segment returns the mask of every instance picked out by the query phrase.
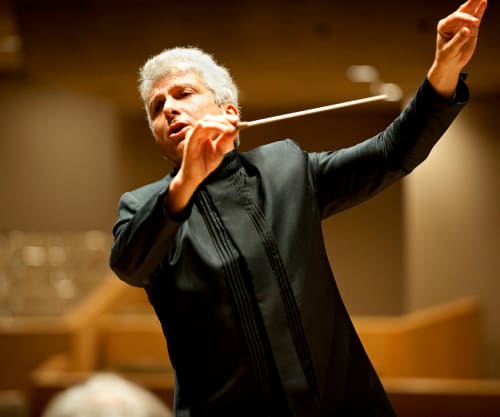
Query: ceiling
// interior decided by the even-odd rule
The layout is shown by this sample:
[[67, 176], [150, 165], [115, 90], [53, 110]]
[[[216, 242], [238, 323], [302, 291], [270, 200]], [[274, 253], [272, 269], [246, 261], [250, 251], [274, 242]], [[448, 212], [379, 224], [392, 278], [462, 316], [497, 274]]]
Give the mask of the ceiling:
[[[376, 1], [371, 0], [345, 1], [216, 1], [186, 1], [180, 2], [116, 0], [13, 0], [0, 6], [0, 34], [6, 42], [0, 43], [0, 77], [111, 100], [125, 112], [143, 112], [136, 90], [136, 72], [147, 57], [167, 47], [182, 45], [196, 45], [212, 53], [230, 69], [240, 87], [243, 108], [300, 108], [362, 97], [370, 94], [367, 84], [354, 84], [346, 78], [346, 70], [350, 65], [367, 64], [377, 67], [382, 81], [398, 83], [406, 94], [411, 93], [423, 77], [433, 58], [436, 24], [438, 19], [456, 8], [461, 1], [449, 0]], [[469, 83], [475, 96], [500, 96], [500, 1], [491, 0], [481, 30], [478, 50], [467, 70], [470, 74]]]

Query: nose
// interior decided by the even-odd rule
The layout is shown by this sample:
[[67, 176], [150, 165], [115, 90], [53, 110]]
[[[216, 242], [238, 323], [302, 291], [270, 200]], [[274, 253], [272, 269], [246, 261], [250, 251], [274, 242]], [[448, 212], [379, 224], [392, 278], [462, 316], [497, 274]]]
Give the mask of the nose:
[[177, 100], [175, 98], [171, 96], [167, 96], [163, 105], [163, 111], [167, 117], [169, 119], [174, 117], [180, 114], [180, 109], [179, 109]]

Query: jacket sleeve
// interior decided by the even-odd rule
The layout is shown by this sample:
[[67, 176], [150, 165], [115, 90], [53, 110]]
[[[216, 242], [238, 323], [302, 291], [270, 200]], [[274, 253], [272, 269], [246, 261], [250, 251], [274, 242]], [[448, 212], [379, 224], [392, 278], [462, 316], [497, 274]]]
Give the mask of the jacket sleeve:
[[164, 211], [164, 202], [168, 189], [168, 183], [164, 182], [161, 186], [150, 187], [146, 186], [134, 191], [125, 193], [121, 198], [118, 205], [119, 217], [113, 228], [114, 242], [111, 250], [110, 261], [110, 267], [122, 280], [134, 286], [145, 287], [150, 283], [151, 278], [160, 267], [163, 259], [170, 249], [181, 224], [183, 220], [170, 218]]
[[409, 173], [426, 158], [435, 144], [444, 133], [469, 99], [469, 92], [462, 75], [452, 100], [446, 100], [437, 94], [427, 79], [423, 81], [413, 98], [400, 114], [386, 129], [375, 136], [354, 146], [336, 151], [310, 154], [310, 165], [313, 187], [317, 194], [322, 218], [326, 217], [366, 200]]

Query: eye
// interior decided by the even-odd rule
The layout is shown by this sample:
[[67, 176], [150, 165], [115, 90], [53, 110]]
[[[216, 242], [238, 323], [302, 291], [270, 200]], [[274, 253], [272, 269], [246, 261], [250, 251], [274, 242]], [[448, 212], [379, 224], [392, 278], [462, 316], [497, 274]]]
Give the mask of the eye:
[[180, 94], [180, 97], [184, 98], [189, 96], [193, 94], [195, 92], [192, 89], [188, 88], [184, 89], [183, 89]]
[[162, 111], [164, 104], [165, 100], [163, 99], [159, 99], [155, 101], [152, 106], [152, 114], [155, 115]]

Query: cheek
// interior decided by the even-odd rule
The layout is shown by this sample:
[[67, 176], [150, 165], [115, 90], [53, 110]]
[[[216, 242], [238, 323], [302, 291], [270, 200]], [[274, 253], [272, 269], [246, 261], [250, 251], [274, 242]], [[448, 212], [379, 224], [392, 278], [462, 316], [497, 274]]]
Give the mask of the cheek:
[[151, 126], [152, 128], [152, 132], [157, 142], [161, 141], [163, 128], [162, 129], [162, 124], [156, 121], [154, 121]]

